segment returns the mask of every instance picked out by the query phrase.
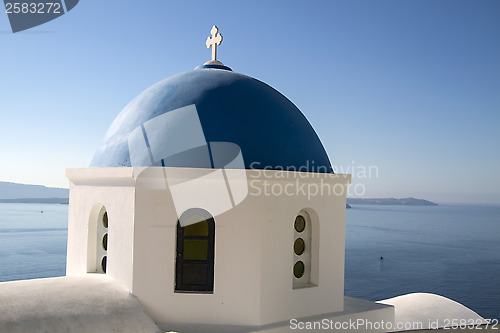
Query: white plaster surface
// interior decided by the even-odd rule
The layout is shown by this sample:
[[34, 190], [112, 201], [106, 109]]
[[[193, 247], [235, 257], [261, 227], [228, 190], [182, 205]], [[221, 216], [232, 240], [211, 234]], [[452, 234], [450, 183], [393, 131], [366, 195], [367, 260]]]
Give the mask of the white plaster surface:
[[[344, 303], [345, 191], [350, 181], [350, 175], [321, 174], [272, 170], [242, 170], [245, 175], [238, 186], [248, 186], [248, 196], [228, 211], [221, 213], [214, 212], [213, 208], [219, 197], [213, 194], [214, 180], [201, 178], [214, 169], [153, 167], [149, 168], [104, 168], [70, 169], [66, 172], [70, 182], [67, 275], [81, 275], [93, 270], [88, 264], [94, 244], [89, 242], [92, 232], [89, 226], [98, 216], [92, 213], [104, 205], [108, 213], [108, 275], [122, 284], [136, 296], [146, 311], [161, 328], [170, 323], [210, 325], [260, 326], [286, 321], [291, 318], [343, 311]], [[195, 191], [210, 193], [191, 207], [205, 209], [215, 217], [215, 263], [214, 290], [212, 294], [175, 293], [176, 224], [181, 213], [173, 200], [172, 186], [194, 180], [200, 180]], [[293, 264], [294, 220], [302, 209], [312, 218], [312, 235], [311, 282], [314, 286], [307, 288], [293, 289]], [[181, 193], [185, 198], [194, 198], [190, 191]], [[334, 195], [333, 188], [341, 193]]]
[[461, 324], [478, 325], [482, 323], [486, 324], [486, 321], [479, 315], [470, 309], [459, 303], [445, 297], [434, 294], [424, 293], [412, 293], [380, 301], [377, 303], [393, 305], [395, 308], [395, 321], [402, 323], [422, 323], [422, 329], [434, 329], [454, 326], [458, 326]]
[[92, 274], [84, 276], [63, 277], [17, 281], [0, 283], [0, 333], [55, 333], [59, 332], [100, 333], [116, 332], [125, 333], [153, 333], [160, 332], [152, 320], [143, 310], [137, 299], [115, 281], [101, 274]]
[[[348, 297], [344, 297], [344, 310], [338, 312], [318, 314], [319, 315], [296, 318], [291, 318], [287, 320], [275, 323], [259, 326], [214, 325], [181, 323], [173, 323], [164, 326], [164, 330], [172, 332], [183, 333], [196, 333], [207, 332], [230, 333], [251, 333], [255, 332], [266, 333], [318, 332], [386, 332], [382, 329], [376, 329], [368, 323], [373, 323], [388, 322], [393, 323], [394, 315], [394, 308], [391, 306]], [[294, 320], [292, 326], [290, 320]], [[298, 327], [305, 327], [301, 329]]]

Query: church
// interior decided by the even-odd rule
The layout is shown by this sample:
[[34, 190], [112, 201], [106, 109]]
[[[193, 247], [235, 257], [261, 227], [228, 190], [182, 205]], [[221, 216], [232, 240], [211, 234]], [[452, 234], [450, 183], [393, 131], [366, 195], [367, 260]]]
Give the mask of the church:
[[437, 295], [411, 294], [380, 302], [369, 302], [344, 296], [344, 267], [346, 194], [351, 175], [334, 173], [328, 155], [310, 123], [294, 104], [274, 88], [249, 76], [237, 73], [217, 59], [217, 47], [222, 43], [222, 36], [215, 25], [205, 44], [212, 52], [211, 60], [193, 70], [170, 77], [151, 86], [130, 102], [118, 115], [109, 128], [89, 167], [67, 170], [70, 188], [66, 277], [0, 283], [0, 332], [259, 332], [320, 331], [326, 330], [379, 332], [411, 330], [416, 328], [396, 325], [419, 320], [425, 324], [420, 329], [430, 328], [430, 320], [447, 316], [478, 320], [483, 319], [462, 305]]

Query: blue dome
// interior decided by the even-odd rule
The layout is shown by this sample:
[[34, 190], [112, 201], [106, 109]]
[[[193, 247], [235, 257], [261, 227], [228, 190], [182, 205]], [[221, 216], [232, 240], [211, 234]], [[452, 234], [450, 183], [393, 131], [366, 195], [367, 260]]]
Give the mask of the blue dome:
[[[219, 167], [214, 164], [214, 158], [210, 155], [212, 162], [207, 164], [199, 161], [204, 160], [203, 141], [209, 149], [213, 143], [230, 143], [234, 147], [239, 147], [245, 169], [266, 169], [332, 173], [332, 167], [324, 148], [314, 130], [299, 109], [281, 93], [264, 83], [255, 79], [232, 71], [226, 67], [205, 66], [194, 70], [176, 75], [159, 82], [144, 91], [125, 107], [111, 125], [101, 145], [95, 154], [90, 167], [166, 166], [179, 167]], [[189, 154], [182, 153], [189, 150]]]

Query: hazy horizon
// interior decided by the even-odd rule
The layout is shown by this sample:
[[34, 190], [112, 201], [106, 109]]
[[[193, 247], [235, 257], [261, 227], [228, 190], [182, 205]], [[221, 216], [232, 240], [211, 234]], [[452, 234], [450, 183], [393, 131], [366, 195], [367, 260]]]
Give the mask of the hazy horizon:
[[[433, 200], [429, 198], [425, 197], [417, 197], [409, 195], [396, 196], [390, 195], [369, 196], [363, 195], [365, 196], [349, 196], [348, 194], [347, 198], [361, 198], [365, 199], [380, 198], [394, 198], [398, 199], [411, 198], [427, 200], [435, 203], [442, 204], [462, 204], [485, 205], [491, 205], [500, 206], [500, 203], [495, 201], [478, 201], [472, 202], [462, 201], [464, 202], [456, 201], [449, 201]], [[21, 185], [32, 186], [43, 186], [49, 189], [54, 189], [69, 190], [69, 187], [54, 187], [48, 186], [41, 184], [29, 184], [0, 180], [0, 184], [3, 183], [9, 183]], [[0, 193], [0, 199], [3, 199], [2, 195]], [[18, 197], [12, 199], [20, 199]]]

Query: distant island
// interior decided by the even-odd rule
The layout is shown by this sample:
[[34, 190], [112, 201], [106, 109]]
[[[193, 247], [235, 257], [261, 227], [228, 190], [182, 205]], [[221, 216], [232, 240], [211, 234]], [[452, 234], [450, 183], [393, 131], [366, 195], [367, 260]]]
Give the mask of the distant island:
[[439, 204], [426, 200], [422, 199], [418, 199], [410, 197], [411, 198], [403, 198], [399, 199], [395, 198], [347, 198], [347, 205], [354, 205], [358, 204], [369, 205], [397, 205], [420, 206], [436, 206]]
[[16, 198], [12, 199], [0, 199], [0, 203], [40, 203], [59, 204], [69, 204], [69, 199], [67, 198]]
[[31, 185], [8, 182], [0, 182], [0, 203], [45, 203], [68, 204], [69, 200], [69, 189], [49, 187], [38, 185]]

